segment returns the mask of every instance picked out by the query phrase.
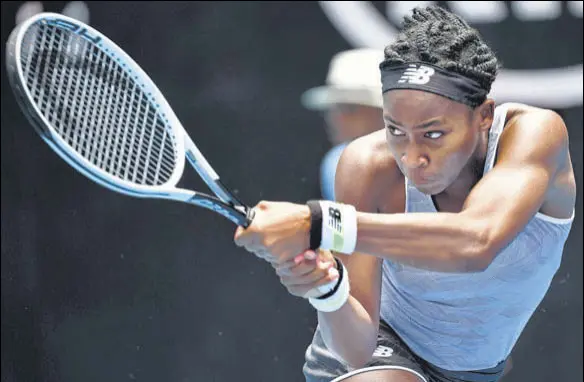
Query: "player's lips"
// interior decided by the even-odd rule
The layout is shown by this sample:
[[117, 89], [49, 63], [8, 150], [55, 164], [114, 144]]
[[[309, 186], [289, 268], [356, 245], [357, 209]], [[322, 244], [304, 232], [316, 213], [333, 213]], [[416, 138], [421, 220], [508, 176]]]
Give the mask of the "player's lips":
[[419, 185], [431, 183], [432, 179], [432, 178], [429, 174], [425, 174], [420, 172], [410, 172], [408, 176], [408, 177], [414, 184]]

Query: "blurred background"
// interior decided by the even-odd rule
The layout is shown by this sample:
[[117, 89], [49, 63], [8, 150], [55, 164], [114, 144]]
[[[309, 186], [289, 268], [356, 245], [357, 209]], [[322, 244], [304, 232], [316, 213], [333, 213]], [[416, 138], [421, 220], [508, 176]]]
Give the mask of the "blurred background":
[[[262, 199], [302, 202], [321, 196], [320, 162], [335, 142], [329, 141], [322, 113], [303, 107], [300, 97], [307, 89], [324, 84], [331, 58], [337, 53], [352, 48], [381, 48], [393, 40], [402, 16], [417, 3], [437, 3], [462, 15], [483, 34], [497, 52], [505, 67], [492, 92], [497, 102], [517, 101], [554, 109], [564, 117], [570, 132], [570, 144], [579, 190], [583, 189], [582, 28], [582, 1], [454, 2], [101, 2], [1, 2], [2, 25], [1, 160], [1, 199], [2, 381], [90, 382], [119, 381], [301, 381], [304, 352], [315, 329], [316, 315], [307, 301], [288, 295], [269, 265], [233, 245], [234, 226], [227, 219], [206, 210], [164, 201], [135, 199], [105, 190], [77, 173], [51, 151], [22, 116], [8, 85], [5, 68], [5, 44], [14, 24], [39, 11], [61, 12], [89, 23], [112, 39], [134, 58], [157, 84], [188, 131], [227, 186], [251, 205]], [[550, 290], [513, 350], [513, 370], [503, 381], [582, 381], [582, 198], [578, 196], [576, 217], [560, 268]], [[187, 171], [185, 183], [206, 192], [203, 182]]]

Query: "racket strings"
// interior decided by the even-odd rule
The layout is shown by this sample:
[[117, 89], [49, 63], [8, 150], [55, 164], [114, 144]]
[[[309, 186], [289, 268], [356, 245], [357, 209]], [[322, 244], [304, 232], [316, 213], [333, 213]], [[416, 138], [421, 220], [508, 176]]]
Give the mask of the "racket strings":
[[149, 100], [142, 87], [128, 71], [122, 68], [122, 64], [95, 45], [72, 33], [50, 25], [37, 24], [26, 32], [22, 43], [21, 60], [26, 83], [34, 101], [44, 117], [69, 146], [94, 165], [114, 176], [134, 183], [148, 185], [159, 185], [168, 181], [174, 171], [177, 161], [174, 136], [159, 114], [158, 110]]

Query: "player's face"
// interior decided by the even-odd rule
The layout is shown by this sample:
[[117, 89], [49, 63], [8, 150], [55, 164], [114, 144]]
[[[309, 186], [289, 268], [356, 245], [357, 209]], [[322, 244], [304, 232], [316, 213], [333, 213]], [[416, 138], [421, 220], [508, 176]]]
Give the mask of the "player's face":
[[404, 89], [390, 91], [384, 94], [384, 118], [388, 145], [402, 172], [417, 189], [426, 194], [439, 194], [455, 182], [476, 151], [482, 135], [490, 127], [490, 123], [480, 116], [480, 111], [431, 93], [414, 90]]

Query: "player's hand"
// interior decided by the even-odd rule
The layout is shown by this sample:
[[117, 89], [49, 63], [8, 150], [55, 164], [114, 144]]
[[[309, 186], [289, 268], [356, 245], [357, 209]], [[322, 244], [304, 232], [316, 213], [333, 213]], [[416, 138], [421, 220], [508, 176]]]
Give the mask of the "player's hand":
[[306, 298], [313, 297], [319, 297], [327, 292], [317, 288], [332, 282], [338, 279], [339, 275], [333, 255], [328, 251], [313, 251], [309, 250], [295, 257], [293, 260], [275, 266], [276, 272], [280, 278], [281, 283], [285, 286], [289, 293], [295, 296]]
[[309, 248], [310, 212], [308, 206], [286, 202], [271, 202], [263, 201], [254, 206], [254, 218], [248, 228], [238, 227], [234, 237], [235, 244], [253, 253], [274, 265], [281, 264], [291, 260], [296, 256]]

